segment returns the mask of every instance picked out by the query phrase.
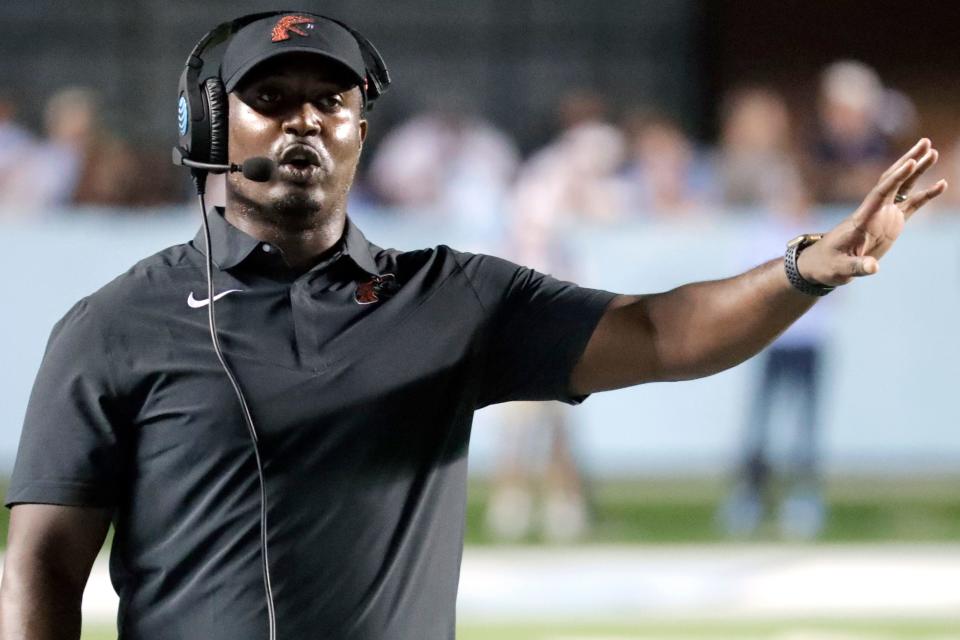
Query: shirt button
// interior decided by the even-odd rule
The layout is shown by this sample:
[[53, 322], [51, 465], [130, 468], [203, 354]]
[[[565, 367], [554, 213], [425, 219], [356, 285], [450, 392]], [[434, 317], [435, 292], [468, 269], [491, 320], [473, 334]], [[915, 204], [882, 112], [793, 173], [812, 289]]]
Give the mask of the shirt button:
[[264, 243], [261, 246], [262, 250], [266, 253], [270, 253], [273, 251], [273, 247], [270, 244]]

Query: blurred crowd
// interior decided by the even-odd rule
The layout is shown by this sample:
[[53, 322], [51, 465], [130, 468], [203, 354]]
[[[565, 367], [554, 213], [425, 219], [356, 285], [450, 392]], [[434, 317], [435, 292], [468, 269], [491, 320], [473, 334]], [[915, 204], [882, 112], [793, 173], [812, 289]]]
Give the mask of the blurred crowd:
[[[733, 88], [722, 100], [715, 145], [699, 145], [681, 123], [667, 113], [644, 109], [615, 110], [599, 93], [575, 92], [558, 101], [555, 138], [525, 156], [509, 135], [478, 115], [456, 110], [423, 112], [387, 132], [364, 163], [354, 195], [367, 204], [497, 224], [505, 219], [525, 230], [546, 230], [559, 216], [604, 223], [638, 217], [694, 217], [722, 210], [754, 208], [791, 214], [821, 203], [846, 204], [858, 202], [897, 153], [923, 131], [910, 97], [885, 86], [877, 72], [863, 63], [843, 59], [822, 70], [816, 102], [796, 108], [773, 88], [756, 85]], [[0, 210], [29, 212], [51, 207], [80, 205], [132, 207], [184, 202], [192, 195], [162, 148], [145, 152], [121, 139], [103, 122], [103, 105], [94, 90], [69, 87], [56, 93], [47, 103], [39, 136], [18, 122], [14, 99], [0, 95]], [[949, 141], [937, 140], [948, 156], [937, 172], [949, 178], [960, 171], [960, 155]], [[520, 253], [538, 250], [534, 247], [516, 247]]]
[[[18, 122], [15, 101], [9, 96], [0, 94], [0, 206], [8, 215], [25, 215], [53, 207], [76, 206], [127, 207], [150, 206], [183, 201], [182, 191], [176, 186], [177, 182], [157, 151], [141, 152], [110, 131], [102, 117], [103, 107], [100, 96], [93, 90], [80, 87], [69, 87], [56, 92], [47, 102], [43, 114], [42, 135], [36, 135]], [[169, 165], [169, 154], [161, 154]]]
[[[507, 135], [480, 119], [452, 113], [425, 113], [391, 131], [378, 150], [366, 178], [369, 189], [383, 204], [474, 216], [474, 212], [505, 211], [513, 223], [538, 229], [561, 215], [604, 223], [638, 217], [693, 218], [722, 211], [750, 208], [790, 215], [820, 204], [858, 204], [889, 163], [921, 133], [916, 110], [908, 96], [884, 86], [876, 71], [863, 63], [843, 59], [823, 69], [817, 99], [807, 113], [796, 113], [784, 96], [768, 86], [742, 86], [729, 91], [720, 105], [717, 141], [712, 147], [698, 144], [680, 122], [665, 113], [637, 108], [616, 115], [600, 95], [580, 93], [568, 96], [559, 104], [559, 132], [553, 140], [524, 159]], [[940, 175], [957, 171], [956, 149], [951, 160], [938, 168]], [[940, 149], [953, 146], [939, 140]]]

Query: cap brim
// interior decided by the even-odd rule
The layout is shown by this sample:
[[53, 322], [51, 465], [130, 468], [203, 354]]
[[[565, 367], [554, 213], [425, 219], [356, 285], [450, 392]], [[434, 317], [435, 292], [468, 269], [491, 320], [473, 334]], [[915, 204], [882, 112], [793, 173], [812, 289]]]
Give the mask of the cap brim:
[[363, 77], [343, 58], [324, 52], [312, 47], [304, 47], [290, 46], [251, 59], [245, 62], [228, 78], [224, 78], [224, 88], [227, 93], [232, 92], [246, 74], [259, 64], [275, 57], [293, 53], [310, 53], [339, 64], [342, 69], [355, 79], [357, 85], [362, 85]]

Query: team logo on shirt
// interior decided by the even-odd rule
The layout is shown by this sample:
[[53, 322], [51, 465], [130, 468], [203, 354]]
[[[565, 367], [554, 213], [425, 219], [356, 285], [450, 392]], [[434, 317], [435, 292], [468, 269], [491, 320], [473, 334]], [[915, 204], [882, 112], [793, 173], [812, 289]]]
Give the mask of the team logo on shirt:
[[292, 15], [288, 15], [280, 18], [274, 26], [271, 33], [271, 41], [276, 43], [288, 40], [291, 32], [304, 37], [309, 36], [308, 32], [300, 28], [299, 25], [306, 25], [306, 29], [313, 29], [314, 19], [308, 16]]
[[389, 273], [378, 276], [374, 276], [370, 279], [358, 284], [355, 294], [355, 301], [359, 304], [369, 304], [377, 302], [382, 298], [385, 299], [390, 297], [396, 292], [399, 287], [394, 274]]

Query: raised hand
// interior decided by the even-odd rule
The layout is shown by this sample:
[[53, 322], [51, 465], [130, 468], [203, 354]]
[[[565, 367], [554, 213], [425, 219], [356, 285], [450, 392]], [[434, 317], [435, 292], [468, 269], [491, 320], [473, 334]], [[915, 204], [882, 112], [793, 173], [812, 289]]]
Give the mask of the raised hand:
[[947, 181], [942, 179], [926, 190], [911, 193], [914, 184], [923, 173], [937, 162], [939, 154], [928, 138], [924, 138], [887, 169], [856, 211], [800, 254], [797, 266], [802, 276], [809, 281], [830, 286], [846, 284], [855, 277], [871, 275], [879, 270], [879, 260], [890, 248], [902, 232], [905, 223], [918, 209], [947, 190]]

